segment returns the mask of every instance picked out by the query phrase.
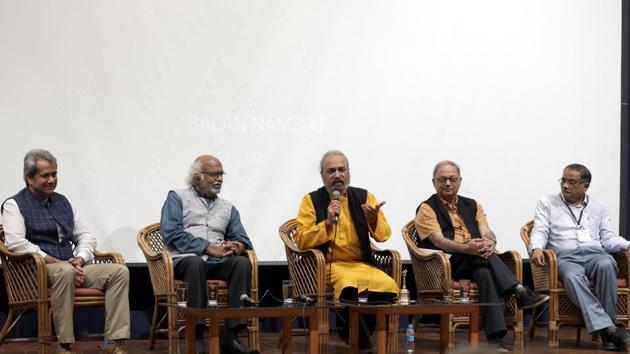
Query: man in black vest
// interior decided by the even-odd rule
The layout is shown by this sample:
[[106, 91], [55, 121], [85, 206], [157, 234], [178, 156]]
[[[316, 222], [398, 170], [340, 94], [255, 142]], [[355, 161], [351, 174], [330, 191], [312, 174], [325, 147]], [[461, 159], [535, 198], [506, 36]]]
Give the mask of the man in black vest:
[[114, 354], [127, 354], [123, 341], [129, 338], [130, 331], [128, 295], [129, 283], [129, 271], [123, 264], [92, 264], [97, 239], [89, 231], [65, 196], [54, 192], [57, 185], [57, 163], [55, 157], [47, 150], [30, 150], [24, 158], [24, 179], [26, 187], [2, 204], [2, 217], [7, 247], [17, 253], [35, 253], [41, 255], [46, 263], [49, 286], [53, 289], [50, 297], [52, 317], [59, 342], [57, 353], [75, 353], [73, 326], [73, 301], [75, 287], [97, 288], [105, 291], [106, 320], [103, 353]]
[[[369, 302], [392, 302], [399, 291], [397, 283], [375, 264], [371, 253], [370, 239], [380, 242], [386, 241], [392, 233], [381, 208], [385, 202], [378, 203], [375, 197], [367, 190], [350, 186], [350, 176], [348, 160], [342, 152], [334, 150], [324, 154], [320, 163], [321, 175], [324, 186], [304, 196], [298, 213], [295, 240], [299, 248], [304, 249], [319, 248], [327, 258], [329, 275], [335, 299], [357, 302], [358, 280], [369, 280]], [[375, 325], [373, 316], [360, 316], [359, 344], [363, 352], [367, 353], [371, 351], [370, 334]], [[348, 326], [344, 326], [340, 334], [343, 340], [348, 338]]]
[[[502, 302], [504, 297], [515, 293], [518, 306], [525, 309], [535, 307], [548, 300], [548, 296], [536, 293], [522, 286], [506, 266], [495, 254], [496, 237], [490, 229], [482, 206], [474, 200], [457, 195], [461, 182], [460, 169], [453, 161], [442, 161], [435, 166], [432, 179], [436, 192], [416, 209], [415, 227], [421, 240], [421, 248], [439, 249], [451, 254], [450, 261], [453, 280], [471, 279], [478, 284], [479, 303], [495, 303]], [[503, 338], [507, 331], [502, 307], [496, 306], [481, 307], [484, 328], [489, 344], [502, 352], [507, 351], [503, 342]]]

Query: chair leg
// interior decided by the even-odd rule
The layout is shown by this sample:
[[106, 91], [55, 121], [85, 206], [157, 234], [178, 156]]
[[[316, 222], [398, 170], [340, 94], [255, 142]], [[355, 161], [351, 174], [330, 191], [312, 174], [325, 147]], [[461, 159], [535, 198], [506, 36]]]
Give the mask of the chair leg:
[[38, 337], [38, 354], [52, 354], [53, 352], [52, 344], [50, 338], [52, 334], [52, 330], [50, 308], [48, 301], [40, 301], [37, 306]]
[[251, 319], [250, 320], [250, 325], [248, 326], [249, 342], [250, 349], [255, 350], [260, 350], [259, 333], [259, 319], [257, 318], [253, 318]]
[[158, 299], [156, 296], [154, 299], [154, 308], [153, 312], [152, 319], [149, 336], [150, 343], [149, 344], [149, 350], [154, 350], [155, 346], [157, 328], [158, 312], [159, 312]]
[[0, 346], [4, 341], [8, 333], [9, 329], [11, 327], [11, 322], [13, 318], [13, 310], [14, 309], [10, 308], [7, 314], [7, 317], [1, 331], [0, 332]]
[[173, 307], [169, 306], [167, 309], [168, 334], [169, 344], [169, 354], [179, 354], [180, 349], [179, 348], [179, 334], [177, 330], [177, 309]]
[[554, 321], [549, 321], [548, 338], [548, 346], [551, 348], [558, 348], [559, 346], [558, 330], [559, 330], [557, 323]]
[[318, 354], [328, 354], [329, 334], [329, 309], [323, 306], [318, 309], [319, 313], [318, 312], [319, 321], [318, 325], [319, 337], [319, 341]]

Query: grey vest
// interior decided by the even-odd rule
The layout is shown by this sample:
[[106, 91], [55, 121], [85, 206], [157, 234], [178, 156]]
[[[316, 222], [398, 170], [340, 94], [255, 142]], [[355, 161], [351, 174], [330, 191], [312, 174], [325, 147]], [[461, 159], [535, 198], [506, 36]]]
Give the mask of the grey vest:
[[[211, 245], [219, 245], [223, 242], [232, 211], [232, 203], [218, 197], [208, 206], [206, 199], [198, 195], [192, 188], [176, 190], [175, 191], [182, 201], [183, 226], [185, 231], [195, 236], [207, 239]], [[177, 250], [170, 250], [174, 254], [178, 254]]]

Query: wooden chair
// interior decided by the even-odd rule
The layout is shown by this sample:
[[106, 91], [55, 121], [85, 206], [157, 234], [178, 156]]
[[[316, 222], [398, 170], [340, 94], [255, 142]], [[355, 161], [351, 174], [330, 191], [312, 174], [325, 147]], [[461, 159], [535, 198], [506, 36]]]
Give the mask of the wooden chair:
[[[54, 350], [52, 344], [57, 339], [52, 334], [52, 323], [50, 311], [50, 300], [49, 295], [52, 290], [48, 288], [47, 269], [44, 259], [41, 255], [34, 253], [28, 253], [20, 254], [10, 251], [5, 244], [5, 237], [2, 225], [0, 225], [0, 258], [2, 262], [8, 299], [8, 311], [7, 318], [0, 332], [0, 344], [6, 342], [37, 341], [38, 354], [52, 354]], [[16, 324], [24, 311], [35, 308], [37, 315], [38, 338], [21, 338], [17, 339], [7, 338], [8, 333]], [[75, 288], [74, 307], [93, 307], [105, 305], [105, 293], [99, 289], [91, 288]], [[117, 253], [102, 253], [94, 251], [94, 263], [110, 263], [125, 264], [123, 257]], [[19, 312], [18, 316], [14, 319], [15, 312]]]
[[[297, 227], [296, 219], [290, 219], [279, 227], [279, 234], [284, 244], [288, 265], [290, 278], [293, 282], [295, 294], [299, 295], [303, 294], [316, 299], [317, 304], [320, 305], [319, 322], [319, 348], [318, 353], [323, 354], [328, 352], [329, 332], [329, 320], [327, 302], [332, 300], [332, 294], [328, 291], [327, 266], [325, 258], [321, 251], [314, 249], [300, 250], [294, 240]], [[399, 252], [392, 250], [381, 250], [371, 245], [375, 262], [381, 266], [384, 271], [396, 281], [399, 287], [401, 280], [401, 262]], [[398, 316], [390, 316], [388, 324], [387, 353], [397, 353], [398, 331]]]
[[[452, 294], [452, 289], [457, 289], [461, 286], [460, 282], [452, 280], [450, 263], [447, 254], [441, 251], [428, 250], [420, 248], [420, 239], [415, 228], [413, 220], [406, 224], [402, 230], [402, 234], [408, 249], [412, 261], [414, 277], [416, 283], [418, 299], [442, 301], [444, 294]], [[505, 299], [506, 313], [506, 324], [514, 329], [515, 348], [523, 348], [523, 311], [516, 306], [516, 300], [513, 295]], [[522, 260], [517, 251], [506, 251], [497, 255], [514, 274], [517, 280], [522, 284]], [[453, 349], [455, 342], [455, 331], [457, 327], [469, 325], [469, 318], [468, 314], [449, 315], [449, 348]], [[477, 283], [470, 282], [470, 293], [471, 301], [476, 302], [478, 297]]]
[[[548, 346], [556, 349], [559, 345], [558, 331], [561, 326], [577, 326], [577, 341], [580, 341], [581, 327], [585, 325], [580, 310], [570, 300], [558, 275], [558, 261], [555, 252], [548, 250], [543, 250], [546, 266], [536, 266], [530, 262], [535, 291], [549, 295], [548, 320]], [[628, 329], [630, 323], [629, 317], [630, 309], [630, 276], [628, 270], [630, 264], [627, 251], [613, 254], [619, 270], [617, 279], [618, 291], [617, 308], [618, 314], [616, 319]], [[521, 238], [528, 250], [530, 245], [530, 236], [534, 223], [532, 219], [520, 229]], [[529, 326], [529, 340], [533, 340], [536, 324], [536, 315], [535, 311]]]
[[[176, 284], [181, 281], [175, 280], [173, 263], [171, 254], [165, 246], [160, 233], [160, 223], [154, 223], [140, 230], [137, 237], [138, 244], [147, 261], [154, 294], [154, 308], [150, 332], [150, 350], [154, 350], [157, 333], [167, 333], [169, 341], [169, 354], [179, 353], [179, 332], [183, 330], [184, 318], [184, 311], [178, 311], [174, 305], [176, 301], [175, 294]], [[248, 249], [245, 253], [251, 263], [252, 271], [251, 296], [254, 300], [258, 300], [258, 279], [257, 258], [255, 252]], [[259, 349], [259, 331], [258, 318], [251, 318], [248, 325], [249, 345], [251, 349]], [[227, 307], [227, 282], [220, 280], [208, 280], [208, 284], [217, 284], [218, 307]], [[166, 307], [166, 312], [159, 321], [158, 321], [160, 307]], [[160, 329], [160, 326], [165, 319], [167, 320], [167, 329]]]

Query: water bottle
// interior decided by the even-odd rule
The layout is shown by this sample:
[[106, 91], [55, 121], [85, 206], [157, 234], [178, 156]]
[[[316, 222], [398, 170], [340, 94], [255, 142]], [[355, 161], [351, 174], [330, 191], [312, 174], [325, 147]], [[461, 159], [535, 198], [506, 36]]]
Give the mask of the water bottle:
[[414, 354], [415, 352], [415, 332], [413, 326], [414, 325], [410, 323], [407, 328], [406, 331], [406, 342], [405, 353], [408, 354]]

